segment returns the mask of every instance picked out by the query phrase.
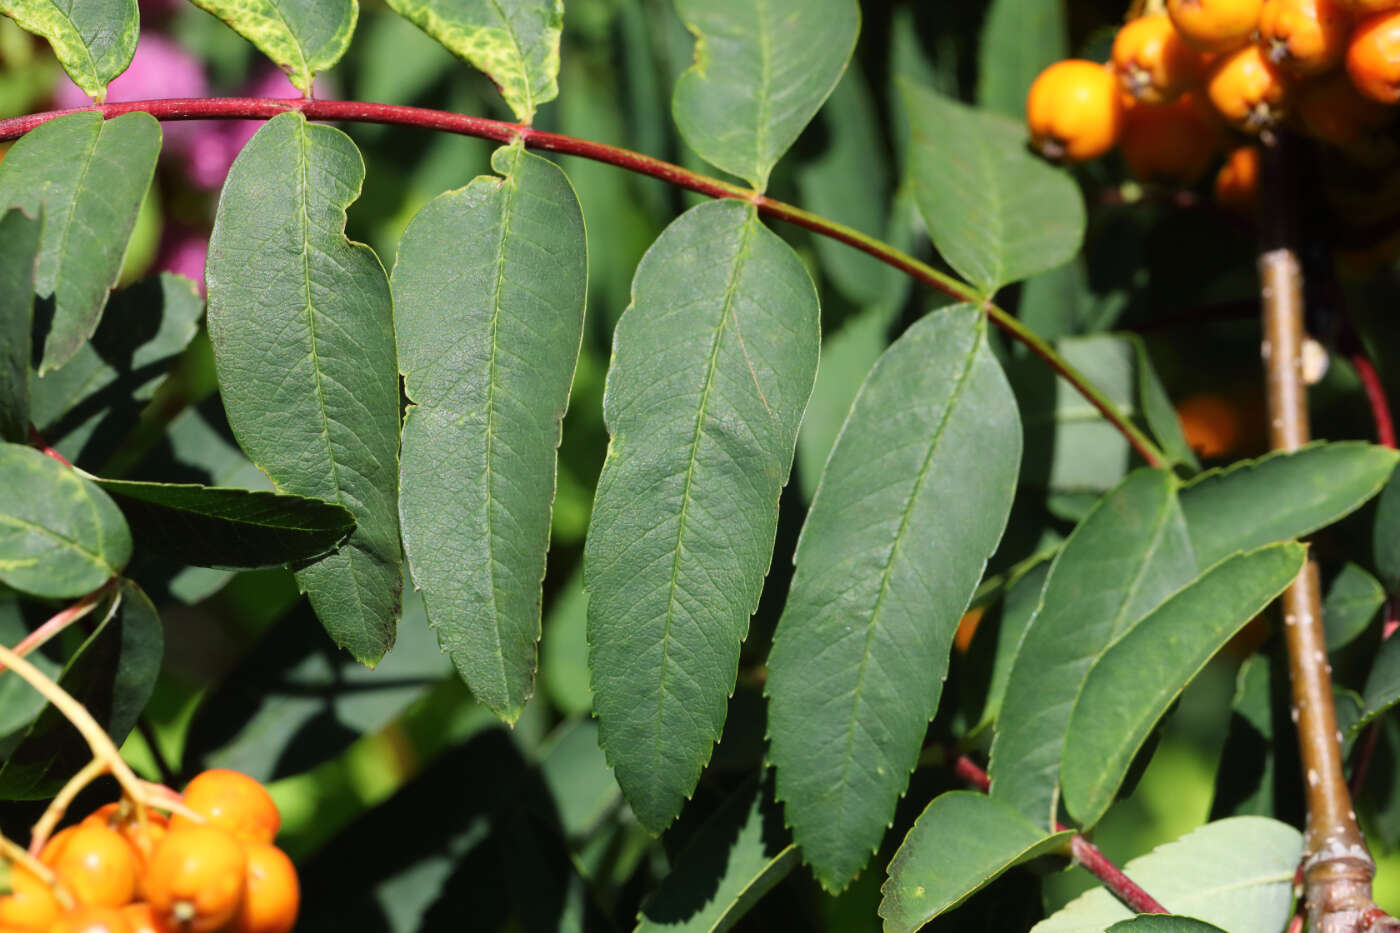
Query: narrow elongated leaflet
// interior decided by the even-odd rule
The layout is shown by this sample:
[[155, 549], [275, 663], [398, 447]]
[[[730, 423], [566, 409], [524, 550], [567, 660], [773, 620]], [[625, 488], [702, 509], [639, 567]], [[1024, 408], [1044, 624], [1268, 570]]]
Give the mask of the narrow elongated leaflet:
[[38, 217], [31, 218], [17, 209], [0, 213], [0, 441], [23, 443], [27, 441], [31, 421], [29, 379], [33, 316], [33, 284], [42, 223]]
[[824, 887], [839, 891], [862, 868], [884, 834], [915, 764], [926, 729], [937, 708], [954, 632], [1008, 518], [1021, 452], [1021, 430], [1012, 393], [987, 343], [985, 319], [963, 304], [932, 313], [914, 325], [885, 352], [861, 388], [828, 462], [797, 546], [795, 574], [771, 650], [767, 686], [770, 757], [777, 771], [777, 794], [805, 858]]
[[979, 792], [953, 791], [936, 797], [918, 818], [890, 862], [879, 908], [886, 933], [913, 933], [939, 915], [954, 908], [1010, 868], [1064, 845], [1072, 833], [1053, 833], [1030, 822], [1012, 808]]
[[563, 0], [388, 0], [389, 6], [433, 37], [451, 52], [476, 67], [494, 82], [520, 122], [530, 124], [538, 106], [556, 98], [564, 8]]
[[500, 176], [480, 176], [465, 188], [442, 195], [420, 211], [403, 236], [392, 278], [400, 369], [410, 403], [402, 435], [400, 512], [405, 549], [414, 586], [423, 592], [430, 624], [475, 696], [512, 722], [533, 690], [544, 574], [556, 477], [556, 452], [582, 336], [587, 273], [587, 249], [582, 215], [570, 182], [554, 164], [529, 153], [518, 143], [498, 149], [492, 161]]
[[0, 13], [10, 17], [25, 30], [42, 36], [49, 41], [58, 60], [75, 84], [98, 103], [103, 102], [108, 84], [128, 67], [135, 53], [139, 31], [139, 10], [137, 0], [0, 0]]
[[696, 39], [693, 65], [677, 79], [671, 112], [685, 142], [709, 163], [749, 181], [758, 190], [766, 188], [770, 170], [801, 134], [838, 82], [853, 51], [860, 26], [860, 9], [856, 0], [675, 0], [676, 10]]
[[43, 228], [34, 288], [40, 298], [53, 298], [39, 371], [40, 375], [67, 362], [94, 333], [111, 289], [115, 286], [137, 213], [152, 177], [161, 142], [161, 127], [148, 113], [130, 113], [107, 121], [94, 111], [61, 116], [33, 130], [14, 144], [0, 164], [0, 209], [17, 206], [34, 217], [43, 209]]
[[195, 4], [224, 21], [287, 73], [293, 85], [309, 97], [315, 74], [328, 69], [338, 62], [348, 47], [358, 19], [358, 0], [192, 0]]
[[121, 513], [111, 499], [95, 485], [55, 459], [27, 446], [5, 443], [0, 448], [0, 556], [0, 582], [35, 596], [59, 599], [75, 597], [90, 592], [123, 569], [131, 555], [131, 537]]
[[66, 364], [30, 381], [33, 420], [47, 442], [71, 461], [98, 470], [136, 424], [140, 414], [172, 366], [197, 333], [205, 305], [191, 280], [169, 272], [136, 283], [113, 294], [99, 327]]
[[248, 143], [232, 167], [221, 196], [207, 259], [208, 324], [223, 401], [234, 433], [246, 453], [282, 491], [345, 505], [358, 522], [350, 540], [335, 553], [300, 571], [296, 578], [331, 637], [360, 661], [373, 664], [392, 646], [402, 581], [397, 509], [399, 390], [389, 286], [374, 251], [344, 237], [345, 208], [357, 198], [364, 175], [363, 161], [353, 143], [337, 129], [308, 123], [299, 113], [275, 117]]
[[[164, 645], [162, 625], [153, 604], [139, 586], [127, 579], [97, 610], [98, 626], [65, 664], [57, 684], [86, 708], [119, 746], [123, 742], [149, 701], [161, 668]], [[91, 750], [62, 713], [46, 704], [0, 768], [0, 799], [44, 799], [53, 797], [67, 779], [91, 760]]]
[[916, 198], [935, 247], [955, 270], [988, 295], [1004, 285], [1065, 263], [1078, 251], [1085, 229], [1085, 212], [1079, 188], [1068, 174], [1050, 166], [1026, 151], [1027, 132], [1023, 121], [971, 108], [927, 88], [903, 81], [901, 86], [912, 129], [908, 161]]
[[[1304, 847], [1301, 833], [1290, 825], [1265, 817], [1247, 816], [1214, 821], [1125, 864], [1125, 873], [1170, 910], [1208, 922], [1232, 933], [1277, 933], [1286, 926], [1292, 903], [1292, 881]], [[1114, 923], [1133, 918], [1133, 912], [1101, 886], [1088, 891], [1033, 928], [1032, 933], [1100, 933]]]
[[1088, 671], [1108, 645], [1197, 573], [1176, 494], [1176, 482], [1167, 470], [1139, 469], [1102, 498], [1068, 538], [1052, 566], [1035, 615], [1022, 638], [1008, 680], [990, 760], [991, 792], [1040, 827], [1052, 827], [1060, 764], [1072, 708]]
[[268, 492], [185, 484], [98, 480], [97, 485], [114, 498], [124, 515], [140, 548], [192, 566], [238, 569], [270, 567], [322, 557], [340, 545], [354, 530], [355, 518], [348, 509], [316, 499]]
[[731, 928], [767, 893], [801, 862], [797, 849], [787, 838], [779, 810], [767, 797], [772, 782], [748, 784], [717, 809], [674, 860], [672, 871], [642, 906], [634, 933], [720, 933]]
[[1294, 452], [1278, 452], [1200, 475], [1182, 489], [1181, 500], [1199, 567], [1205, 569], [1230, 554], [1272, 542], [1300, 537], [1338, 520], [1359, 507], [1381, 489], [1400, 460], [1400, 452], [1361, 442], [1316, 442]]
[[665, 828], [690, 794], [721, 730], [737, 672], [739, 650], [771, 560], [779, 495], [791, 467], [797, 430], [813, 386], [820, 338], [818, 301], [813, 283], [793, 250], [760, 223], [752, 205], [730, 201], [699, 204], [670, 224], [638, 265], [630, 306], [617, 326], [603, 406], [611, 440], [597, 489], [584, 556], [591, 676], [602, 745], [638, 820], [653, 833]]
[[1291, 542], [1272, 545], [1225, 559], [1167, 600], [1105, 650], [1089, 671], [1070, 716], [1061, 771], [1064, 801], [1072, 817], [1086, 828], [1096, 823], [1111, 803], [1137, 751], [1171, 703], [1221, 646], [1283, 590], [1303, 566], [1306, 548]]

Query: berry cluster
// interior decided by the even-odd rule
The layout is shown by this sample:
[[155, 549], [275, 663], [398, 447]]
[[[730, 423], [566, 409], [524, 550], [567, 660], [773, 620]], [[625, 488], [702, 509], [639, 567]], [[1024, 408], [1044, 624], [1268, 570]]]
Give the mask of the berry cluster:
[[[1118, 147], [1131, 174], [1143, 181], [1193, 185], [1230, 144], [1230, 130], [1255, 136], [1285, 125], [1368, 162], [1377, 157], [1377, 132], [1392, 118], [1392, 105], [1400, 101], [1400, 0], [1166, 0], [1165, 9], [1131, 20], [1116, 33], [1109, 65], [1073, 59], [1051, 65], [1033, 83], [1026, 105], [1033, 146], [1045, 157], [1060, 161], [1087, 161]], [[1248, 144], [1230, 150], [1216, 181], [1216, 196], [1229, 206], [1246, 207], [1252, 202], [1258, 174], [1258, 151]]]
[[280, 815], [266, 788], [248, 776], [229, 770], [207, 770], [194, 778], [167, 814], [133, 805], [129, 800], [108, 804], [49, 838], [39, 849], [37, 865], [14, 861], [10, 867], [10, 894], [0, 898], [0, 933], [288, 933], [295, 924], [299, 903], [299, 883], [293, 863], [272, 842], [280, 826]]

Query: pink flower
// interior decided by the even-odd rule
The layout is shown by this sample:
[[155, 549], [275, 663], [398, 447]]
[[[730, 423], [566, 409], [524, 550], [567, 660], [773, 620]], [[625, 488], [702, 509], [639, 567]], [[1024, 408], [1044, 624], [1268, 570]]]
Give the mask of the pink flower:
[[[142, 32], [131, 65], [109, 85], [107, 100], [113, 102], [160, 98], [202, 97], [208, 95], [208, 84], [200, 62], [171, 40], [153, 32]], [[87, 95], [64, 76], [56, 89], [55, 96], [60, 107], [71, 108], [90, 106], [91, 102]]]

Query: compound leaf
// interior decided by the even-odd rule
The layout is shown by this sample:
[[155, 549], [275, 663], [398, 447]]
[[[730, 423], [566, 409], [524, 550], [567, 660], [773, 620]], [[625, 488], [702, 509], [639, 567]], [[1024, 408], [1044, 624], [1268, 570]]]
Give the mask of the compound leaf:
[[17, 207], [34, 217], [43, 211], [43, 228], [35, 278], [35, 291], [40, 298], [52, 298], [51, 318], [36, 313], [36, 330], [45, 331], [40, 374], [61, 366], [74, 356], [95, 331], [110, 291], [117, 282], [129, 238], [153, 174], [162, 139], [159, 124], [147, 113], [131, 113], [105, 121], [99, 112], [81, 112], [60, 117], [39, 126], [17, 141], [0, 164], [0, 208]]
[[1021, 453], [1021, 431], [1011, 391], [988, 344], [983, 316], [965, 305], [934, 312], [913, 326], [883, 354], [862, 388], [827, 464], [798, 543], [794, 576], [769, 659], [769, 751], [777, 773], [777, 793], [804, 857], [827, 889], [844, 888], [877, 847], [913, 770], [929, 722], [937, 708], [954, 632], [1008, 518]]
[[672, 114], [685, 142], [705, 160], [764, 189], [773, 166], [792, 145], [838, 83], [854, 48], [860, 25], [860, 7], [854, 0], [676, 0], [676, 10], [696, 39], [693, 65], [678, 78], [672, 100]]
[[551, 162], [526, 152], [519, 143], [498, 149], [492, 161], [501, 176], [481, 176], [462, 189], [441, 195], [418, 214], [403, 236], [392, 278], [399, 361], [410, 403], [402, 437], [400, 514], [411, 579], [424, 596], [430, 624], [476, 697], [512, 722], [533, 690], [544, 575], [556, 478], [556, 452], [582, 337], [588, 254], [581, 211], [569, 181]]
[[247, 144], [231, 169], [219, 203], [207, 260], [208, 326], [223, 400], [233, 432], [249, 458], [267, 473], [279, 491], [345, 505], [358, 522], [350, 540], [335, 553], [301, 570], [296, 577], [332, 638], [362, 662], [374, 664], [392, 646], [402, 583], [397, 504], [399, 411], [399, 385], [389, 285], [374, 251], [344, 237], [345, 210], [357, 197], [365, 174], [361, 154], [345, 134], [328, 126], [310, 124], [298, 113], [277, 115]]
[[584, 557], [592, 683], [602, 746], [641, 825], [658, 832], [671, 821], [694, 786], [722, 727], [737, 672], [739, 650], [771, 559], [779, 494], [789, 475], [800, 420], [813, 388], [819, 343], [819, 309], [813, 281], [792, 249], [760, 223], [753, 207], [730, 200], [695, 206], [669, 225], [638, 266], [630, 305], [617, 326], [603, 409], [611, 439], [596, 494]]
[[564, 7], [563, 0], [388, 0], [389, 6], [414, 23], [452, 52], [491, 78], [519, 120], [529, 125], [539, 105], [556, 98]]

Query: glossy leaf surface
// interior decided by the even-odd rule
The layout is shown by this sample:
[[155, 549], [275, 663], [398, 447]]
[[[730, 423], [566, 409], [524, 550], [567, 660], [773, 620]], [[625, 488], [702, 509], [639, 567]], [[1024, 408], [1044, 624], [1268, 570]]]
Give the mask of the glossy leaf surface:
[[693, 65], [677, 80], [672, 105], [673, 117], [686, 143], [706, 161], [751, 183], [758, 190], [766, 188], [770, 170], [801, 134], [838, 82], [853, 51], [860, 24], [860, 7], [852, 0], [675, 0], [676, 10], [696, 39]]
[[953, 634], [1007, 521], [1020, 455], [1020, 428], [1009, 386], [987, 344], [985, 320], [965, 305], [933, 312], [909, 329], [881, 358], [860, 391], [828, 463], [797, 546], [796, 570], [770, 655], [768, 680], [770, 757], [777, 771], [777, 793], [804, 857], [826, 888], [839, 891], [860, 870], [878, 845], [913, 769], [929, 722], [937, 708]]
[[592, 682], [602, 744], [639, 821], [654, 833], [667, 825], [690, 794], [723, 724], [737, 671], [739, 650], [771, 560], [779, 495], [791, 467], [798, 425], [813, 387], [819, 342], [819, 310], [813, 283], [793, 250], [762, 225], [751, 207], [731, 201], [700, 204], [669, 225], [638, 266], [632, 303], [617, 326], [603, 407], [611, 439], [596, 494], [584, 559]]
[[206, 269], [209, 298], [208, 325], [223, 399], [233, 431], [250, 459], [266, 472], [280, 491], [345, 505], [358, 522], [350, 540], [334, 554], [298, 572], [298, 582], [334, 640], [362, 662], [375, 663], [392, 646], [402, 581], [397, 509], [399, 389], [388, 280], [373, 251], [344, 237], [345, 209], [358, 196], [365, 171], [358, 150], [343, 133], [288, 112], [273, 119], [247, 144], [232, 168], [219, 203]]
[[36, 313], [36, 330], [44, 334], [41, 375], [71, 360], [96, 329], [110, 290], [116, 285], [129, 238], [153, 174], [162, 136], [158, 123], [146, 113], [131, 113], [105, 121], [99, 113], [85, 112], [59, 117], [34, 129], [14, 144], [0, 164], [0, 207], [18, 207], [35, 217], [43, 210], [43, 228], [34, 289], [40, 298], [52, 298], [52, 307], [42, 317]]
[[492, 162], [501, 176], [480, 176], [465, 188], [440, 196], [418, 214], [402, 239], [392, 281], [399, 360], [409, 401], [402, 437], [400, 514], [406, 554], [414, 586], [423, 592], [430, 624], [477, 698], [512, 721], [533, 691], [544, 573], [556, 479], [556, 454], [583, 330], [587, 253], [582, 215], [568, 179], [553, 164], [514, 145], [498, 150]]
[[1065, 806], [1082, 827], [1093, 826], [1107, 809], [1125, 777], [1137, 751], [1173, 701], [1216, 651], [1288, 585], [1303, 566], [1306, 550], [1296, 543], [1281, 543], [1234, 556], [1218, 564], [1171, 597], [1105, 650], [1086, 676], [1071, 713], [1061, 772]]

